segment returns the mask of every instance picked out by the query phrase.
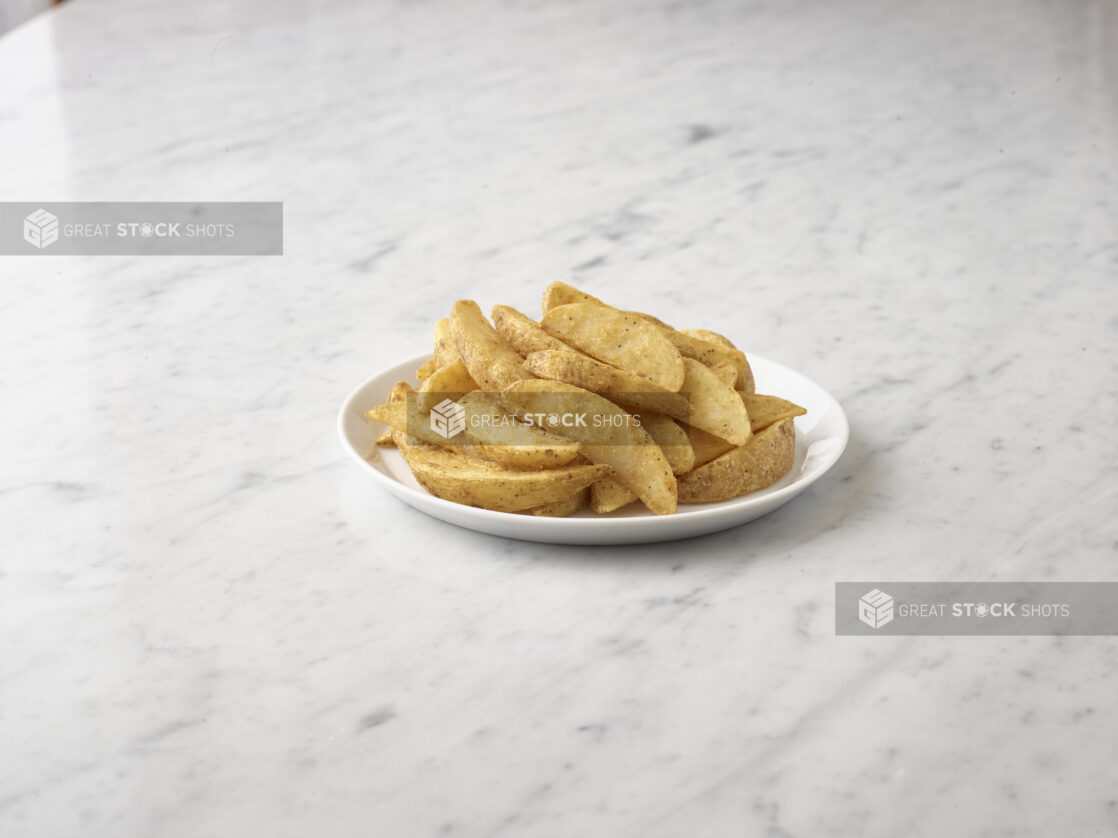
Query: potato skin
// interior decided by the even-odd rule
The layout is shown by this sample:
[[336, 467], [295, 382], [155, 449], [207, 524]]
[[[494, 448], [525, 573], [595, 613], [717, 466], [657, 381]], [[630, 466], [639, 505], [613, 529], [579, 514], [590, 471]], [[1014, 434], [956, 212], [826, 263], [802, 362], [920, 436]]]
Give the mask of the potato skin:
[[791, 469], [795, 458], [795, 434], [792, 418], [786, 418], [772, 425], [751, 438], [749, 442], [688, 473], [677, 478], [678, 503], [711, 503], [729, 500], [772, 485]]

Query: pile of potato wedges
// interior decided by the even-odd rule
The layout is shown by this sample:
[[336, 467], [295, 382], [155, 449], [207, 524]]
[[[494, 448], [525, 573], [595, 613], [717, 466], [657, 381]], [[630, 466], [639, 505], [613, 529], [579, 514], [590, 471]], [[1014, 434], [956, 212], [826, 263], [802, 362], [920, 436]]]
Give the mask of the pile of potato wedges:
[[537, 322], [511, 306], [494, 305], [489, 320], [473, 300], [459, 300], [435, 326], [433, 356], [417, 370], [418, 389], [399, 381], [383, 404], [368, 412], [367, 417], [388, 427], [376, 444], [397, 447], [421, 486], [449, 501], [504, 512], [566, 517], [586, 507], [605, 515], [639, 501], [656, 515], [675, 513], [677, 505], [722, 502], [772, 485], [791, 469], [795, 456], [794, 418], [807, 411], [777, 396], [757, 394], [747, 356], [720, 334], [700, 329], [677, 329], [647, 314], [615, 308], [564, 283], [555, 281], [544, 290], [542, 315]]

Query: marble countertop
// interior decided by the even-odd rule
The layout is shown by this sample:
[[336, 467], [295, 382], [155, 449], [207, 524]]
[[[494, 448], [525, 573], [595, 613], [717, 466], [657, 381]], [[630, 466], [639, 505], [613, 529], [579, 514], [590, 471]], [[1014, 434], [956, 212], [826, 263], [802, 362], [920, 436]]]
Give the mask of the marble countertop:
[[[1113, 3], [969, 2], [424, 2], [71, 0], [0, 38], [0, 200], [284, 200], [284, 257], [0, 257], [2, 419], [0, 501], [0, 834], [15, 836], [884, 836], [1118, 835], [1118, 641], [1113, 638], [835, 637], [834, 582], [849, 580], [1116, 580], [1118, 256], [1118, 8]], [[461, 296], [536, 310], [540, 289], [555, 278], [683, 325], [707, 326], [812, 377], [844, 403], [852, 442], [835, 470], [790, 504], [747, 526], [689, 541], [623, 548], [554, 547], [481, 536], [423, 516], [381, 491], [344, 458], [333, 429], [337, 406], [357, 382], [427, 347], [433, 321]]]

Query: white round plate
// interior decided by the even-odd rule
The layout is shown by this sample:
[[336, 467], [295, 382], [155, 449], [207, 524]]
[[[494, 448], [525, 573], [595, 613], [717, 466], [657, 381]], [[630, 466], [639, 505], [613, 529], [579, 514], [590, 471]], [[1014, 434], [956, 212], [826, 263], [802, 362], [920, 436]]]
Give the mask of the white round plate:
[[849, 428], [846, 416], [836, 400], [810, 379], [780, 364], [749, 353], [758, 392], [779, 395], [807, 408], [807, 415], [795, 418], [796, 454], [792, 470], [772, 486], [733, 500], [714, 504], [682, 505], [674, 515], [655, 516], [638, 502], [608, 515], [599, 515], [588, 509], [567, 518], [552, 518], [486, 510], [453, 503], [431, 495], [416, 482], [402, 456], [393, 448], [380, 448], [374, 443], [385, 427], [363, 416], [368, 410], [384, 402], [394, 382], [402, 380], [418, 386], [414, 372], [430, 356], [421, 355], [381, 372], [356, 388], [343, 403], [338, 416], [338, 430], [344, 449], [367, 474], [410, 506], [449, 523], [481, 532], [515, 539], [562, 544], [625, 544], [669, 541], [720, 531], [751, 521], [783, 505], [816, 481], [838, 460], [848, 441]]

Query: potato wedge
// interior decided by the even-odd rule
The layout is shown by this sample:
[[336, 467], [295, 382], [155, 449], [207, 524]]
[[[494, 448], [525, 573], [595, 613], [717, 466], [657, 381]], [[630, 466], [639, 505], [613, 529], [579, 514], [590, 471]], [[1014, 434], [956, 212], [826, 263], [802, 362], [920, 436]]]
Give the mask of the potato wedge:
[[[556, 281], [552, 283], [544, 290], [543, 309], [545, 314], [553, 308], [571, 303], [591, 303], [643, 319], [656, 325], [683, 357], [691, 357], [711, 367], [725, 367], [732, 364], [736, 372], [734, 386], [738, 389], [753, 393], [753, 377], [745, 355], [723, 336], [710, 330], [693, 329], [677, 330], [660, 319], [643, 312], [619, 310], [598, 298], [581, 291], [565, 283]], [[720, 378], [729, 373], [719, 369]]]
[[694, 468], [696, 468], [713, 460], [736, 447], [733, 444], [697, 428], [687, 426], [686, 430], [694, 452], [695, 460]]
[[601, 362], [573, 350], [547, 350], [529, 354], [524, 361], [525, 368], [539, 378], [562, 382], [600, 394], [631, 409], [654, 411], [687, 421], [690, 416], [691, 407], [687, 396], [667, 390], [636, 374]]
[[[411, 435], [418, 441], [433, 445], [452, 446], [458, 448], [460, 444], [453, 444], [432, 430], [428, 422], [423, 421], [417, 411], [415, 400], [409, 402], [399, 401], [390, 401], [374, 408], [365, 414], [367, 418], [373, 419], [384, 424], [393, 431]], [[409, 408], [412, 420], [409, 424]]]
[[395, 447], [395, 443], [393, 437], [393, 429], [389, 426], [375, 441], [375, 445], [382, 447]]
[[[734, 353], [730, 360], [738, 368], [738, 374], [734, 385], [736, 389], [750, 393], [754, 392], [755, 386], [751, 368], [744, 354], [740, 352], [732, 342], [722, 334], [704, 329], [682, 329], [681, 334], [702, 340], [725, 349], [730, 350]], [[713, 367], [722, 360], [710, 364]]]
[[449, 318], [443, 318], [437, 321], [435, 328], [434, 359], [437, 366], [441, 368], [461, 360], [452, 331]]
[[[578, 443], [552, 433], [541, 428], [524, 424], [509, 415], [497, 394], [476, 390], [461, 397], [457, 402], [466, 409], [467, 418], [465, 432], [470, 441], [474, 443], [481, 454], [501, 464], [517, 469], [548, 469], [568, 465], [580, 455], [581, 447]], [[488, 418], [495, 421], [483, 421]]]
[[416, 378], [422, 382], [438, 369], [438, 365], [435, 359], [431, 358], [424, 362], [416, 371]]
[[584, 453], [593, 463], [606, 465], [613, 469], [614, 476], [645, 503], [654, 514], [671, 514], [676, 508], [675, 478], [665, 456], [646, 431], [631, 421], [631, 416], [602, 396], [562, 382], [531, 380], [517, 382], [503, 392], [503, 396], [520, 415], [587, 416], [585, 424], [556, 425], [553, 432], [582, 443]]
[[736, 445], [741, 445], [748, 441], [751, 433], [748, 414], [741, 397], [733, 388], [721, 381], [711, 369], [693, 358], [684, 358], [685, 380], [682, 388], [690, 400], [690, 416], [688, 423]]
[[709, 503], [725, 501], [772, 485], [791, 469], [795, 456], [795, 435], [792, 418], [786, 418], [760, 432], [747, 443], [678, 478], [679, 503]]
[[[645, 429], [665, 454], [674, 474], [678, 475], [693, 470], [695, 463], [694, 452], [686, 431], [669, 417], [648, 411], [635, 414]], [[591, 506], [598, 513], [612, 512], [637, 500], [636, 495], [613, 477], [603, 477], [591, 484]]]
[[455, 360], [446, 366], [442, 367], [426, 379], [419, 388], [418, 399], [419, 409], [424, 412], [428, 412], [438, 403], [448, 397], [457, 400], [459, 395], [479, 389], [461, 360]]
[[650, 411], [641, 411], [634, 414], [639, 419], [641, 427], [644, 428], [664, 453], [675, 475], [686, 473], [694, 468], [695, 453], [686, 431], [670, 417]]
[[532, 378], [523, 367], [520, 355], [500, 337], [481, 311], [476, 302], [469, 300], [459, 300], [453, 306], [450, 321], [456, 348], [463, 362], [480, 389], [492, 391], [501, 390], [517, 381]]
[[583, 302], [594, 303], [605, 306], [604, 302], [561, 281], [554, 281], [546, 287], [543, 294], [542, 311], [545, 314], [553, 308], [566, 304]]
[[783, 419], [807, 414], [806, 409], [787, 400], [774, 396], [739, 392], [740, 397], [745, 405], [749, 414], [751, 428], [754, 434]]
[[571, 465], [549, 470], [522, 471], [505, 468], [489, 462], [471, 459], [447, 448], [407, 442], [407, 434], [396, 432], [396, 442], [418, 483], [433, 495], [457, 503], [499, 511], [514, 512], [555, 503], [569, 498], [609, 471], [609, 466], [599, 464]]
[[[712, 368], [733, 367], [736, 373], [733, 386], [743, 385], [747, 378], [751, 387], [752, 375], [745, 355], [722, 336], [705, 330], [671, 330], [668, 336], [683, 356], [692, 358]], [[697, 336], [699, 332], [718, 340], [712, 340]]]
[[559, 350], [574, 351], [571, 347], [546, 332], [537, 322], [532, 320], [513, 307], [495, 304], [491, 311], [492, 320], [498, 334], [523, 357], [533, 352], [552, 349]]
[[734, 389], [739, 377], [739, 370], [732, 362], [726, 361], [716, 361], [708, 366], [722, 382]]
[[603, 514], [615, 511], [638, 500], [637, 496], [626, 486], [613, 477], [605, 476], [595, 481], [590, 487], [591, 495], [591, 507], [596, 513]]
[[590, 488], [585, 488], [568, 497], [558, 501], [525, 510], [526, 514], [544, 517], [567, 517], [577, 512], [588, 505], [590, 498]]
[[540, 325], [550, 334], [582, 352], [611, 365], [643, 376], [666, 390], [679, 391], [684, 379], [683, 359], [659, 326], [637, 316], [594, 303], [582, 302], [558, 306], [549, 310], [543, 317]]
[[730, 349], [737, 349], [736, 345], [726, 336], [714, 331], [705, 329], [689, 329], [678, 329], [682, 334]]

